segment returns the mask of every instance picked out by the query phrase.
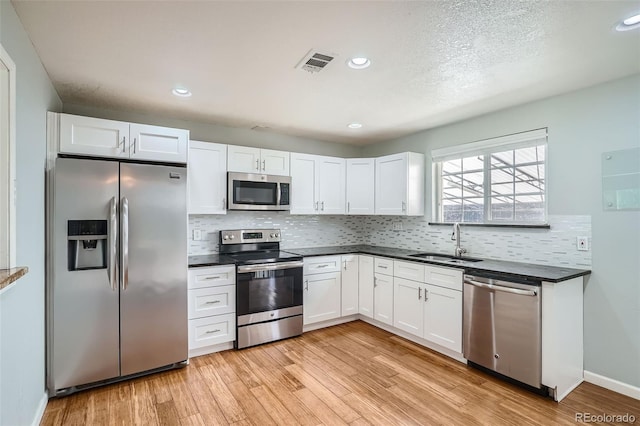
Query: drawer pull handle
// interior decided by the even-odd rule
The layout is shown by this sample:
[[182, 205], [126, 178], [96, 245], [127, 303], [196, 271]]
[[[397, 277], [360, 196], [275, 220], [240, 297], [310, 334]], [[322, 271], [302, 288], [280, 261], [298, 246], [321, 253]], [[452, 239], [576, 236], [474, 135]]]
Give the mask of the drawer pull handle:
[[210, 276], [203, 279], [206, 280], [210, 280], [219, 279], [222, 277], [218, 276]]
[[387, 269], [387, 266], [383, 265], [378, 265], [378, 267], [383, 269]]
[[208, 330], [207, 329], [206, 334], [213, 334], [221, 331], [220, 329], [216, 329], [214, 330]]
[[213, 304], [220, 303], [220, 300], [216, 300], [212, 301], [207, 301], [206, 304]]
[[317, 268], [324, 268], [330, 266], [327, 264], [321, 264], [323, 265], [318, 265]]

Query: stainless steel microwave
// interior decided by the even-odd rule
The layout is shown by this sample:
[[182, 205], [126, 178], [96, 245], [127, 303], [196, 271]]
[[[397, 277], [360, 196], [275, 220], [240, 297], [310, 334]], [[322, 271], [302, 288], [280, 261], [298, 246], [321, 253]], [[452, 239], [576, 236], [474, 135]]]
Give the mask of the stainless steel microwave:
[[283, 211], [290, 210], [290, 197], [291, 177], [287, 176], [266, 175], [260, 174], [228, 172], [228, 210], [268, 210]]

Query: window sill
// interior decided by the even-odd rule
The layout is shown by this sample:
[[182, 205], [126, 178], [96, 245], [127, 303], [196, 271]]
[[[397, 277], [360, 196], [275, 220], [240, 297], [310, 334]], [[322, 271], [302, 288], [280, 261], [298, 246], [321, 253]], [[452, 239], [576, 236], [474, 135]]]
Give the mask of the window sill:
[[[535, 229], [551, 229], [551, 226], [548, 224], [514, 224], [480, 223], [470, 223], [460, 222], [460, 226], [471, 227], [485, 227], [508, 228], [512, 228]], [[428, 225], [441, 226], [452, 226], [455, 224], [452, 222], [448, 222], [444, 223], [440, 222], [428, 222]]]

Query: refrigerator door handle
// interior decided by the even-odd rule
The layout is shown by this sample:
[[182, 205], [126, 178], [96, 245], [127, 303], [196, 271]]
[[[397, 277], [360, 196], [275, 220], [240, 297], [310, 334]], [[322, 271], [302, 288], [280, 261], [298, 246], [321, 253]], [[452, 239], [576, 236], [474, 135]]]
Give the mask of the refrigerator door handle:
[[122, 242], [122, 249], [121, 247], [122, 257], [121, 274], [122, 290], [126, 290], [128, 283], [129, 246], [128, 248], [129, 241], [129, 225], [128, 221], [129, 217], [129, 210], [128, 199], [124, 196], [121, 201], [121, 220]]
[[113, 291], [115, 291], [117, 287], [116, 281], [117, 277], [116, 261], [117, 253], [117, 203], [115, 195], [111, 200], [110, 205], [110, 213], [109, 217], [110, 221], [110, 228], [108, 232], [108, 243], [109, 247], [108, 258], [108, 266], [107, 270], [110, 286]]

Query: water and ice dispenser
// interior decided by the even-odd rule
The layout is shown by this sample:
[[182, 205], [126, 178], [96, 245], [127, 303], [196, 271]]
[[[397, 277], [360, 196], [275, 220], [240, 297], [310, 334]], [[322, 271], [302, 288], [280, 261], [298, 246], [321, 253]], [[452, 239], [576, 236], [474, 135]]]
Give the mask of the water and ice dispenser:
[[70, 220], [68, 223], [68, 270], [71, 271], [95, 269], [103, 269], [107, 268], [107, 248], [108, 228], [106, 220]]

